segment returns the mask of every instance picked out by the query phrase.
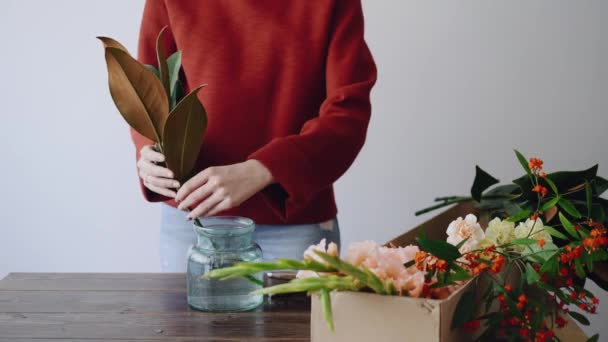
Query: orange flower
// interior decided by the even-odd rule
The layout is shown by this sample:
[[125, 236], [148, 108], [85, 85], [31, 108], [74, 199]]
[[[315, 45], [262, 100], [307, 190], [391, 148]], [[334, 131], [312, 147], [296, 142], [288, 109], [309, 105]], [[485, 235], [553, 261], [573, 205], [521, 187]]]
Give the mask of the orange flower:
[[529, 168], [534, 171], [538, 171], [542, 170], [543, 166], [543, 160], [538, 158], [531, 158], [529, 162]]
[[590, 249], [594, 250], [596, 247], [596, 239], [592, 238], [586, 238], [584, 239], [583, 240], [583, 245], [589, 249]]
[[594, 238], [599, 236], [600, 235], [601, 235], [599, 230], [597, 229], [592, 229], [590, 232], [591, 237], [595, 237]]
[[487, 264], [482, 262], [483, 263], [478, 263], [480, 264], [475, 267], [474, 266], [473, 273], [475, 275], [477, 275], [481, 273], [488, 268], [488, 266]]
[[542, 248], [545, 244], [545, 240], [544, 239], [540, 239], [538, 240], [537, 241], [537, 245]]
[[447, 267], [447, 263], [446, 261], [442, 259], [438, 259], [436, 263], [436, 267], [438, 271], [445, 271]]
[[532, 190], [532, 192], [540, 193], [541, 197], [545, 197], [548, 193], [548, 189], [545, 187], [541, 185], [535, 185]]
[[512, 286], [508, 284], [504, 286], [505, 291], [510, 292], [512, 291]]
[[518, 302], [526, 303], [528, 302], [527, 297], [523, 294], [521, 294], [518, 298]]

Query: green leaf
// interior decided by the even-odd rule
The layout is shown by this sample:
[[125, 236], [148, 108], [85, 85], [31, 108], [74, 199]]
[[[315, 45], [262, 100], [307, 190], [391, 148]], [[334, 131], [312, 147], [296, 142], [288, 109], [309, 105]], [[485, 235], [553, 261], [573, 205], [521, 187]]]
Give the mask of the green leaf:
[[403, 264], [405, 268], [408, 268], [414, 265], [415, 264], [415, 260], [411, 260]]
[[158, 66], [161, 84], [162, 84], [168, 100], [171, 96], [169, 81], [169, 72], [167, 63], [167, 59], [165, 53], [166, 48], [165, 45], [165, 34], [169, 26], [164, 26], [159, 33], [156, 42], [156, 49]]
[[592, 190], [591, 183], [587, 182], [586, 185], [586, 199], [587, 213], [587, 217], [591, 217], [592, 205]]
[[200, 152], [202, 142], [207, 126], [207, 115], [205, 109], [198, 99], [197, 94], [203, 86], [200, 86], [195, 89], [182, 100], [171, 113], [165, 124], [163, 143], [164, 152], [168, 168], [174, 173], [174, 178], [182, 184], [190, 177]]
[[587, 340], [587, 342], [598, 342], [599, 340], [599, 334], [596, 334], [594, 335]]
[[445, 241], [441, 240], [435, 240], [418, 237], [416, 239], [421, 249], [425, 251], [430, 253], [438, 258], [443, 259], [449, 262], [453, 261], [461, 257], [459, 250], [454, 246]]
[[572, 203], [564, 198], [560, 198], [559, 202], [558, 203], [559, 207], [561, 208], [573, 217], [579, 219], [583, 216], [581, 214]]
[[543, 226], [543, 230], [550, 234], [551, 236], [556, 237], [563, 240], [568, 240], [568, 238], [563, 234], [554, 228], [550, 226], [545, 226], [547, 225]]
[[546, 202], [540, 207], [540, 211], [544, 212], [553, 207], [560, 201], [561, 198], [558, 194], [557, 196]]
[[325, 320], [328, 326], [330, 331], [334, 331], [334, 327], [332, 313], [330, 293], [329, 290], [325, 289], [321, 289], [320, 292], [321, 301], [323, 314]]
[[179, 78], [179, 74], [181, 67], [182, 54], [181, 51], [177, 51], [167, 58], [167, 63], [169, 75], [169, 82], [170, 92], [173, 93], [177, 84]]
[[507, 221], [512, 222], [516, 222], [529, 218], [533, 211], [525, 209], [527, 210], [523, 210], [516, 214], [511, 216], [507, 219]]
[[519, 238], [511, 241], [511, 244], [516, 245], [530, 245], [538, 243], [536, 242], [538, 241], [533, 239], [527, 238]]
[[466, 242], [466, 240], [467, 242], [469, 238], [466, 238], [464, 239], [455, 246], [457, 250], [458, 249], [459, 250]]
[[514, 150], [515, 154], [516, 154], [517, 158], [528, 176], [532, 178], [532, 174], [529, 165], [528, 161], [518, 150]]
[[552, 274], [551, 275], [557, 274], [559, 266], [558, 258], [559, 252], [557, 252], [552, 255], [554, 256], [549, 257], [547, 261], [541, 266], [540, 271], [542, 273]]
[[594, 266], [593, 259], [590, 254], [582, 253], [584, 254], [580, 256], [585, 259], [588, 272], [592, 274]]
[[469, 273], [461, 267], [457, 265], [452, 265], [452, 267], [451, 267], [454, 271], [447, 274], [447, 282], [454, 282], [467, 280], [473, 277], [469, 274]]
[[526, 271], [525, 269], [526, 276], [526, 280], [528, 284], [533, 284], [539, 281], [540, 280], [540, 276], [532, 266], [530, 263], [526, 263]]
[[573, 224], [560, 212], [558, 215], [561, 223], [564, 228], [568, 234], [572, 236], [573, 238], [578, 240], [579, 238], [578, 234], [575, 230]]
[[160, 76], [159, 72], [153, 65], [145, 64], [143, 65], [150, 71], [160, 80]]
[[263, 281], [262, 281], [256, 277], [252, 275], [245, 275], [244, 278], [257, 285], [262, 286], [264, 285]]
[[476, 175], [471, 190], [471, 195], [477, 202], [481, 202], [482, 193], [491, 186], [498, 183], [500, 181], [483, 170], [478, 166], [476, 166]]
[[316, 254], [327, 263], [341, 272], [351, 276], [370, 288], [375, 292], [379, 294], [386, 294], [386, 290], [381, 280], [372, 272], [367, 269], [362, 269], [342, 260], [338, 257], [329, 255], [329, 254], [319, 251], [315, 251]]
[[601, 177], [597, 176], [593, 181], [593, 185], [595, 192], [596, 196], [600, 196], [601, 195], [607, 190], [608, 190], [608, 180], [605, 179]]
[[548, 177], [547, 176], [544, 180], [549, 186], [552, 190], [553, 192], [556, 196], [559, 195], [558, 189], [555, 183]]
[[466, 292], [461, 295], [453, 316], [451, 325], [451, 329], [456, 329], [462, 327], [465, 322], [469, 321], [473, 318], [474, 310], [474, 300], [475, 296], [473, 292]]
[[577, 312], [573, 311], [568, 311], [569, 315], [583, 325], [587, 326], [591, 324], [590, 323], [588, 319], [583, 315]]
[[575, 269], [576, 275], [580, 278], [585, 278], [585, 272], [581, 263], [580, 258], [576, 259], [575, 260]]

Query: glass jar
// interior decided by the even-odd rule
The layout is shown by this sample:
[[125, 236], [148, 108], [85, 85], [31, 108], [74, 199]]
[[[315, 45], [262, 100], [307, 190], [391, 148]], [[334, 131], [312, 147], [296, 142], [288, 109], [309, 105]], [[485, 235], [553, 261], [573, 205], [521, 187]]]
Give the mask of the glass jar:
[[[253, 309], [260, 305], [263, 300], [263, 295], [250, 295], [251, 292], [262, 287], [249, 280], [244, 278], [236, 278], [227, 280], [205, 279], [201, 277], [211, 270], [230, 266], [242, 261], [253, 262], [262, 260], [262, 252], [260, 248], [252, 239], [252, 234], [255, 228], [255, 224], [251, 219], [240, 217], [211, 217], [201, 219], [202, 226], [195, 223], [194, 228], [197, 235], [197, 244], [191, 247], [188, 253], [187, 282], [188, 304], [193, 308], [204, 311], [243, 311]], [[261, 279], [258, 275], [256, 278]]]

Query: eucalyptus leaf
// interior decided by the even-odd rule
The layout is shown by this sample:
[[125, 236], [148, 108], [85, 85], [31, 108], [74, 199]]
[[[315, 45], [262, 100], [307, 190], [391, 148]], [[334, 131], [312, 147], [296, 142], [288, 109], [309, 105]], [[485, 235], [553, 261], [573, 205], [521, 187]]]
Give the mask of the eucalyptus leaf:
[[525, 209], [527, 210], [523, 210], [516, 214], [511, 216], [507, 219], [507, 221], [512, 222], [518, 222], [527, 218], [529, 218], [533, 211]]
[[546, 202], [541, 206], [540, 211], [544, 212], [553, 207], [557, 205], [561, 198], [558, 194], [557, 196]]
[[572, 203], [564, 198], [560, 198], [559, 203], [558, 201], [558, 206], [565, 211], [570, 215], [575, 218], [579, 219], [583, 216], [582, 215]]
[[533, 284], [539, 281], [540, 280], [540, 276], [536, 271], [531, 265], [530, 263], [526, 263], [526, 268], [525, 272], [526, 276], [526, 280], [528, 284]]
[[168, 99], [160, 82], [153, 73], [123, 50], [108, 44], [108, 38], [100, 37], [105, 46], [105, 57], [107, 65], [109, 86], [111, 95], [118, 110], [130, 126], [137, 132], [153, 141], [158, 143], [162, 141], [163, 131], [168, 114]]
[[558, 215], [560, 221], [562, 225], [568, 234], [572, 236], [573, 238], [578, 240], [579, 236], [575, 229], [574, 230], [574, 225], [564, 216], [562, 212], [561, 211]]
[[156, 47], [158, 67], [159, 72], [160, 76], [160, 80], [162, 85], [165, 90], [166, 96], [169, 99], [171, 95], [169, 80], [169, 71], [167, 63], [166, 53], [165, 39], [166, 39], [165, 35], [169, 26], [164, 26], [161, 30], [157, 38], [156, 43]]
[[577, 312], [569, 310], [571, 311], [567, 312], [569, 313], [569, 315], [583, 325], [587, 326], [590, 325], [590, 321], [583, 315]]
[[528, 161], [518, 150], [514, 150], [518, 160], [528, 176], [529, 177], [533, 176], [532, 175], [529, 165]]
[[474, 292], [469, 291], [462, 294], [462, 295], [457, 304], [452, 320], [451, 325], [451, 329], [455, 329], [459, 328], [463, 326], [465, 322], [469, 321], [473, 318], [474, 310], [474, 300], [475, 296]]
[[476, 175], [471, 190], [471, 195], [477, 202], [481, 202], [482, 193], [491, 186], [498, 183], [500, 181], [486, 172], [478, 166], [476, 166]]
[[207, 126], [207, 118], [206, 111], [196, 95], [204, 85], [196, 88], [181, 101], [177, 105], [170, 115], [166, 122], [163, 141], [166, 161], [168, 168], [173, 171], [175, 179], [182, 183], [187, 180], [193, 170], [196, 161], [199, 155], [202, 142]]

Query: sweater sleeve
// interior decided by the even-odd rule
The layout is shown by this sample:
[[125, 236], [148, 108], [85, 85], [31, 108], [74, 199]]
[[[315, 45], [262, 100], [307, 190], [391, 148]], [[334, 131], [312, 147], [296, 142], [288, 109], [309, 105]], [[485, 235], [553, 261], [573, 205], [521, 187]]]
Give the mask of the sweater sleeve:
[[376, 80], [377, 71], [371, 54], [364, 40], [364, 27], [361, 1], [337, 0], [334, 10], [326, 62], [326, 98], [320, 107], [318, 115], [305, 123], [298, 134], [274, 139], [248, 157], [257, 160], [269, 169], [279, 186], [273, 185], [263, 191], [263, 195], [278, 210], [285, 220], [290, 217], [290, 207], [297, 207], [304, 204], [317, 193], [328, 188], [350, 167], [364, 143], [371, 112], [370, 92]]
[[[169, 21], [167, 11], [163, 0], [146, 0], [141, 25], [138, 43], [138, 61], [142, 63], [151, 65], [158, 67], [156, 51], [156, 39], [162, 28], [169, 25]], [[135, 146], [136, 154], [136, 160], [140, 159], [140, 150], [146, 145], [152, 145], [154, 142], [140, 134], [131, 128], [131, 136]], [[167, 201], [169, 198], [153, 192], [146, 188], [143, 184], [143, 180], [139, 178], [141, 190], [146, 200], [153, 202]], [[166, 32], [165, 37], [166, 39], [165, 44], [167, 56], [171, 52], [176, 50], [174, 39], [169, 28]]]

